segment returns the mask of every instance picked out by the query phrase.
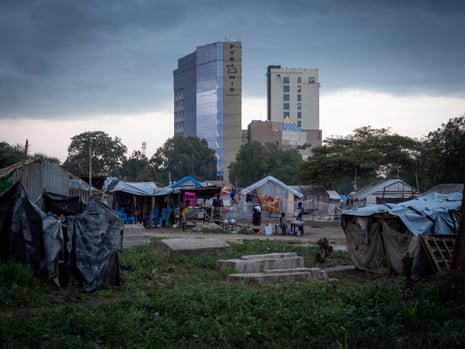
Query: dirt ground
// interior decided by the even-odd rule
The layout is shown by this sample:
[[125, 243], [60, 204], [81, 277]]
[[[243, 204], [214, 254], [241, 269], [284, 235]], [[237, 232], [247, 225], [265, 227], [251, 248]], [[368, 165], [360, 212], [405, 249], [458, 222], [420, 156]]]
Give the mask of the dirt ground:
[[[331, 245], [338, 246], [342, 248], [346, 245], [346, 240], [344, 232], [339, 222], [314, 222], [306, 221], [304, 228], [304, 236], [265, 235], [264, 231], [264, 227], [267, 222], [263, 222], [262, 229], [257, 233], [244, 234], [226, 230], [224, 234], [218, 233], [206, 233], [199, 231], [203, 229], [210, 230], [218, 230], [219, 226], [213, 223], [209, 223], [197, 222], [196, 228], [183, 231], [178, 228], [166, 228], [146, 229], [146, 233], [154, 237], [179, 238], [194, 238], [198, 237], [219, 239], [231, 242], [241, 242], [245, 240], [278, 240], [297, 241], [306, 244], [313, 244], [318, 242], [322, 238], [326, 237]], [[249, 228], [250, 224], [245, 223], [240, 225], [243, 228]]]

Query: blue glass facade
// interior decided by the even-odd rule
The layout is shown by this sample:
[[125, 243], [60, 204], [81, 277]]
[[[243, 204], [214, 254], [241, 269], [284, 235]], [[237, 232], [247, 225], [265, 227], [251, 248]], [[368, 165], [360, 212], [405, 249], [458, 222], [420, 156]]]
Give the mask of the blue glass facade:
[[181, 134], [185, 136], [195, 136], [206, 140], [211, 149], [215, 150], [217, 158], [217, 179], [223, 179], [224, 167], [223, 120], [223, 43], [219, 42], [199, 47], [195, 52], [178, 60], [178, 69], [174, 71], [175, 113], [175, 134]]

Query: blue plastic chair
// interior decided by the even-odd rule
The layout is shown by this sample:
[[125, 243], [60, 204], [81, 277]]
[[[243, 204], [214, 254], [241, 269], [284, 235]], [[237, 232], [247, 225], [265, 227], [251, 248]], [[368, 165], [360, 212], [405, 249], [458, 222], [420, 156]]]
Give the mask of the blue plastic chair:
[[120, 216], [123, 220], [125, 224], [128, 224], [128, 218], [126, 213], [122, 212]]
[[170, 208], [167, 209], [165, 208], [162, 209], [161, 218], [161, 226], [164, 227], [165, 227], [167, 222], [169, 221], [169, 217], [171, 213], [172, 209]]
[[127, 216], [127, 220], [128, 224], [136, 224], [136, 217], [132, 215], [128, 217]]
[[159, 210], [158, 208], [154, 208], [152, 215], [152, 225], [155, 229], [156, 228], [158, 227], [159, 219]]
[[153, 211], [152, 216], [151, 218], [149, 214], [146, 214], [144, 218], [145, 226], [146, 227], [150, 227], [157, 228], [159, 222], [159, 218], [158, 213], [159, 212], [158, 208], [155, 208]]

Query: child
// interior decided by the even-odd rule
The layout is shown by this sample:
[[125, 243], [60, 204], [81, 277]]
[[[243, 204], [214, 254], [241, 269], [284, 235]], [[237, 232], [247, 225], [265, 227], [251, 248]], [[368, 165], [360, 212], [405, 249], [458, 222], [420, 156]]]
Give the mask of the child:
[[288, 225], [286, 217], [284, 212], [282, 212], [280, 219], [280, 223], [281, 231], [282, 235], [287, 235]]

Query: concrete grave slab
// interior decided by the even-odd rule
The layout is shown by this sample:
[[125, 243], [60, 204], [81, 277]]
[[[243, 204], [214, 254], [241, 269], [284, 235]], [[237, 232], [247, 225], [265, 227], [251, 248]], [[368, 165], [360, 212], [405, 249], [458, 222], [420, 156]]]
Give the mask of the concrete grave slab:
[[216, 255], [221, 252], [228, 250], [231, 246], [226, 242], [218, 239], [208, 238], [176, 238], [172, 239], [164, 239], [158, 242], [156, 248], [161, 253], [168, 254], [173, 257], [176, 256], [186, 256], [190, 255], [209, 256]]

